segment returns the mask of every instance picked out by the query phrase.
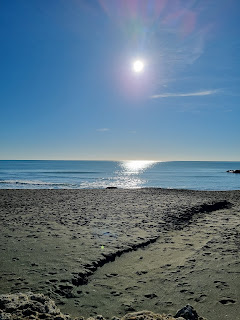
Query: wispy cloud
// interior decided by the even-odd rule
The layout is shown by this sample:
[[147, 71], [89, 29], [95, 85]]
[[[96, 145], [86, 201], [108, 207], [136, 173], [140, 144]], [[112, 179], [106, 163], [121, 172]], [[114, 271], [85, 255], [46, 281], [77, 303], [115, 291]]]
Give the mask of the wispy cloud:
[[96, 129], [96, 131], [101, 132], [106, 132], [110, 130], [109, 128], [98, 128], [100, 129]]
[[217, 89], [213, 90], [210, 90], [194, 92], [184, 93], [164, 93], [151, 96], [150, 98], [154, 99], [161, 98], [178, 97], [184, 97], [201, 96], [206, 96], [215, 94], [219, 92], [219, 90]]

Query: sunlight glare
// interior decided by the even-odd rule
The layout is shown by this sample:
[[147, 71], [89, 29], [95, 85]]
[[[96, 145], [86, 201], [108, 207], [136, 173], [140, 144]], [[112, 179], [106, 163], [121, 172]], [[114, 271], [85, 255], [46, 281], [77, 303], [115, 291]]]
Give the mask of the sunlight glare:
[[130, 161], [123, 161], [122, 166], [125, 170], [126, 173], [131, 174], [137, 174], [152, 166], [157, 161], [138, 160], [134, 160]]
[[133, 71], [137, 73], [142, 72], [144, 68], [144, 64], [143, 61], [139, 60], [136, 60], [133, 64]]

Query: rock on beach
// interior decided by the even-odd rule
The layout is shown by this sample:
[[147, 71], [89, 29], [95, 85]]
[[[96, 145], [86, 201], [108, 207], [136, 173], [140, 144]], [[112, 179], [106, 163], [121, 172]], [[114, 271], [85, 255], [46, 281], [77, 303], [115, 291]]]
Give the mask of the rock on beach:
[[[73, 320], [70, 316], [62, 313], [53, 300], [46, 296], [42, 294], [35, 294], [31, 292], [26, 293], [6, 294], [0, 295], [0, 320], [15, 320], [19, 319], [26, 320], [38, 320], [42, 319], [51, 320]], [[158, 314], [154, 313], [150, 311], [144, 311], [129, 313], [122, 317], [121, 320], [192, 320], [204, 320], [203, 318], [199, 317], [194, 309], [190, 306], [187, 306], [176, 313], [181, 315], [180, 317], [176, 316], [174, 317], [170, 315]], [[103, 316], [97, 315], [95, 318], [91, 317], [86, 320], [105, 320]], [[75, 320], [83, 320], [85, 319], [81, 316], [73, 318]], [[116, 317], [112, 317], [112, 320], [120, 320], [120, 319]], [[194, 318], [191, 316], [194, 315]]]
[[240, 173], [240, 169], [238, 170], [227, 170], [228, 173]]

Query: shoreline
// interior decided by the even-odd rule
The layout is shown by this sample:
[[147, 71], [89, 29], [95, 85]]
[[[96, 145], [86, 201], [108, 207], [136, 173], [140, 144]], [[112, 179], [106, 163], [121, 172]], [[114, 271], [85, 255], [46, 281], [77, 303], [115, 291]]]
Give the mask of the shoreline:
[[[237, 299], [238, 289], [231, 277], [236, 278], [239, 261], [237, 234], [240, 230], [239, 220], [240, 210], [240, 191], [200, 191], [181, 189], [144, 188], [140, 189], [116, 189], [112, 190], [100, 189], [55, 190], [51, 189], [0, 189], [2, 232], [0, 236], [1, 244], [0, 248], [3, 258], [1, 265], [0, 294], [31, 291], [44, 294], [54, 299], [63, 312], [67, 312], [73, 315], [93, 316], [101, 313], [106, 319], [114, 315], [122, 315], [129, 311], [139, 311], [140, 306], [158, 313], [175, 311], [188, 303], [192, 304], [200, 314], [210, 320], [214, 320], [210, 307], [216, 304], [214, 312], [234, 316], [240, 311]], [[215, 278], [209, 285], [205, 280], [210, 278]], [[112, 307], [106, 306], [110, 300]]]
[[[239, 192], [240, 190], [240, 189], [204, 189], [184, 188], [167, 187], [169, 188], [162, 187], [146, 187], [148, 186], [143, 187], [125, 188], [113, 186], [102, 186], [104, 187], [94, 188], [86, 188], [84, 187], [80, 188], [0, 188], [0, 190], [17, 190], [28, 191], [33, 190], [38, 191], [36, 190], [42, 191], [46, 190], [59, 191], [76, 191], [87, 190], [91, 191], [104, 190], [123, 190], [127, 191], [136, 190], [162, 190], [171, 191], [169, 190], [175, 191], [179, 191], [208, 192], [214, 193], [217, 192]], [[43, 182], [44, 187], [49, 183], [45, 184]]]

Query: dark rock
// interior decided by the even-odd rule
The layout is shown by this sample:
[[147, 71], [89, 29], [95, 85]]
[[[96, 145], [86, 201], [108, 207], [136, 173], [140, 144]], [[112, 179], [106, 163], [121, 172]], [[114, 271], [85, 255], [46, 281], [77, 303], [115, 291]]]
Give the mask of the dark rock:
[[227, 172], [232, 173], [240, 173], [240, 170], [227, 170]]
[[106, 187], [106, 189], [117, 189], [119, 188], [112, 186], [108, 186], [110, 187]]
[[181, 317], [187, 320], [199, 320], [199, 317], [197, 313], [191, 305], [186, 305], [186, 306], [179, 310], [177, 313], [174, 317], [176, 318]]

